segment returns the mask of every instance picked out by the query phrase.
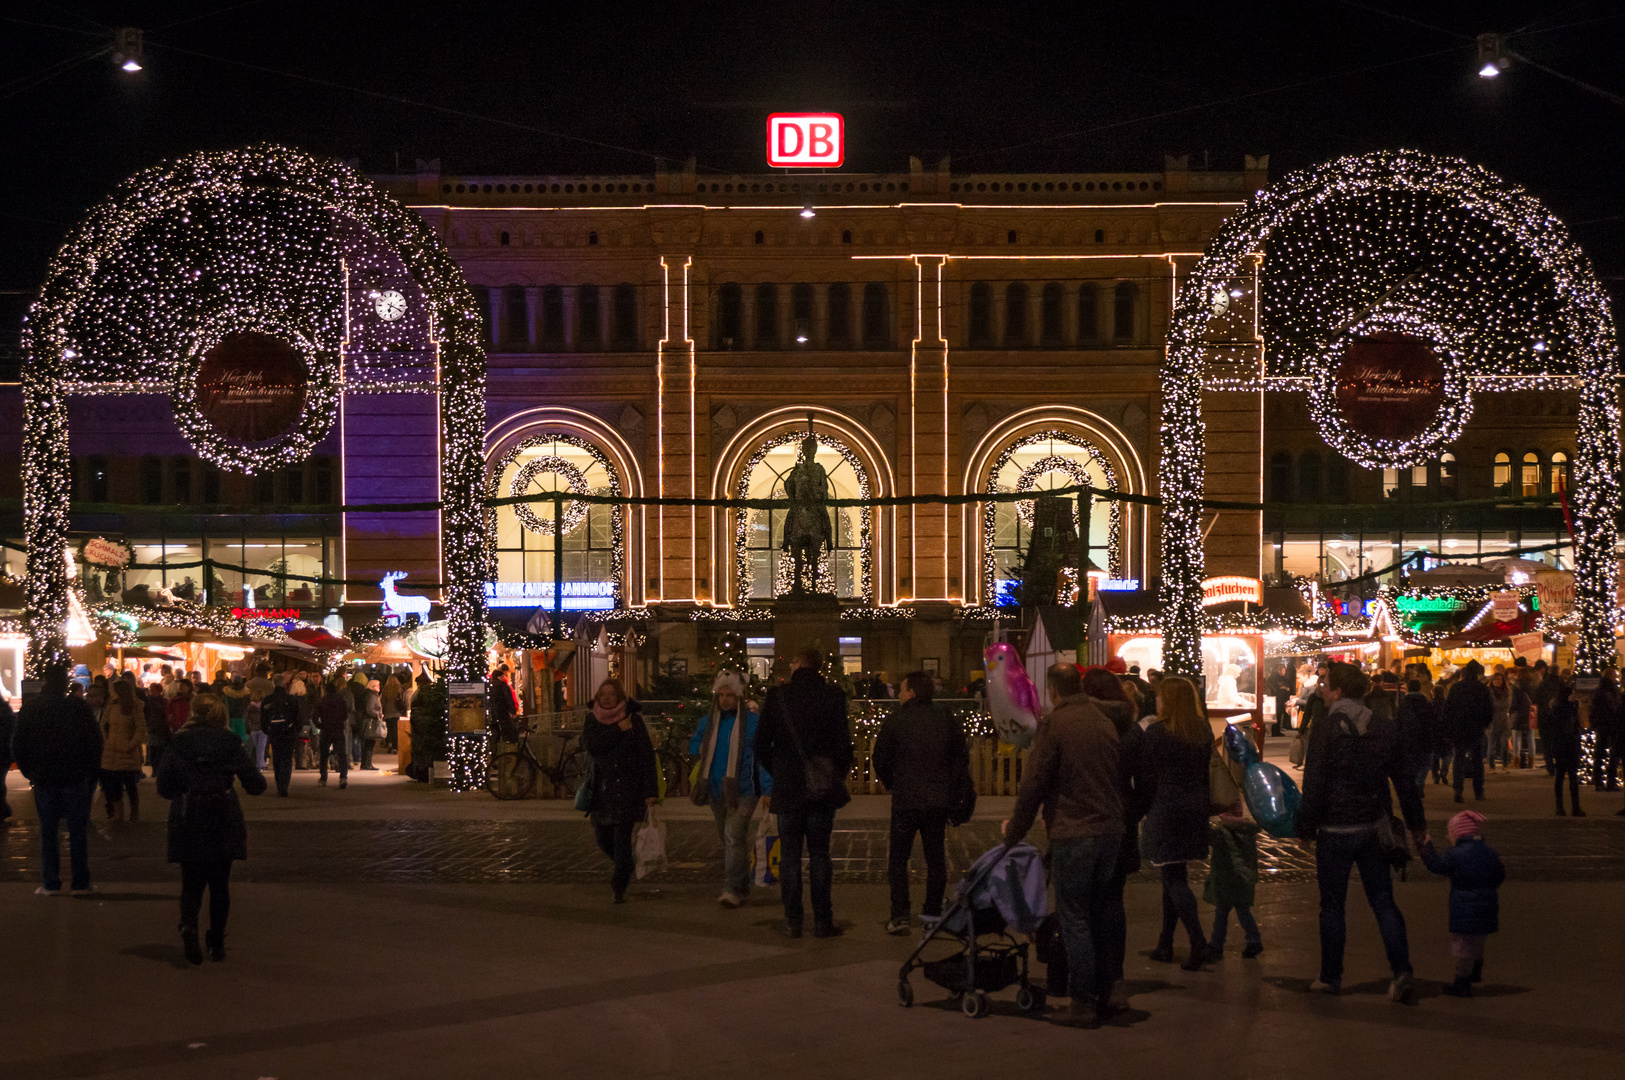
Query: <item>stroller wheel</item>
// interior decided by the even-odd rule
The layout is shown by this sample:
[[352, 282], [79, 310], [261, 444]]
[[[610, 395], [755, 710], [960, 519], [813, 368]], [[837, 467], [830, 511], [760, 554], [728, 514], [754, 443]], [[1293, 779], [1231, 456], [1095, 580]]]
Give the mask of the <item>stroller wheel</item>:
[[988, 997], [984, 991], [966, 992], [961, 999], [961, 1009], [966, 1016], [973, 1019], [981, 1018], [988, 1013]]
[[899, 981], [897, 990], [900, 1006], [907, 1008], [912, 1007], [914, 999], [912, 988], [908, 981], [905, 979]]
[[1016, 1005], [1025, 1012], [1041, 1012], [1045, 1007], [1047, 999], [1045, 993], [1028, 985], [1023, 985], [1018, 990], [1016, 997]]

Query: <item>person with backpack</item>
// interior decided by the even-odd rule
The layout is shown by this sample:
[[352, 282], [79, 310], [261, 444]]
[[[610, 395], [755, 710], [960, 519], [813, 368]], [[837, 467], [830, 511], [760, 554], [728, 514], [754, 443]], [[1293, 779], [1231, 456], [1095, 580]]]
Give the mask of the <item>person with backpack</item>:
[[93, 893], [89, 872], [87, 827], [102, 755], [102, 740], [97, 720], [88, 703], [69, 694], [67, 667], [54, 663], [44, 670], [40, 692], [24, 703], [16, 719], [12, 747], [17, 767], [32, 785], [40, 832], [42, 884], [35, 890], [38, 895], [53, 896], [61, 893], [59, 828], [65, 821], [69, 837], [72, 892], [78, 896]]
[[249, 795], [263, 794], [268, 784], [254, 766], [247, 747], [229, 728], [228, 708], [215, 697], [196, 698], [192, 720], [176, 735], [161, 765], [157, 782], [159, 796], [169, 800], [167, 860], [181, 866], [182, 883], [179, 930], [187, 961], [195, 966], [204, 960], [198, 937], [199, 920], [204, 890], [210, 894], [210, 924], [206, 939], [211, 960], [225, 960], [224, 936], [230, 907], [229, 880], [232, 861], [247, 859], [247, 831], [233, 781], [237, 781]]
[[284, 674], [275, 675], [273, 690], [261, 704], [261, 724], [266, 736], [271, 758], [278, 797], [288, 797], [295, 756], [303, 725], [299, 701], [289, 693]]
[[797, 656], [788, 682], [767, 693], [757, 734], [756, 757], [773, 782], [773, 803], [781, 838], [781, 893], [786, 920], [784, 934], [795, 939], [803, 934], [802, 853], [806, 848], [815, 938], [836, 937], [844, 931], [834, 923], [832, 900], [833, 867], [830, 852], [835, 812], [852, 798], [846, 784], [854, 756], [845, 693], [822, 677], [822, 653], [810, 646]]
[[891, 796], [888, 859], [891, 905], [886, 934], [907, 934], [911, 926], [908, 862], [918, 832], [927, 871], [923, 916], [940, 917], [947, 879], [945, 835], [954, 803], [964, 781], [968, 779], [969, 751], [961, 722], [933, 706], [934, 684], [929, 674], [919, 670], [905, 676], [899, 695], [899, 707], [883, 723], [873, 750], [873, 768]]
[[1393, 793], [1397, 793], [1402, 818], [1419, 846], [1427, 840], [1426, 821], [1414, 774], [1402, 758], [1398, 728], [1392, 719], [1378, 719], [1360, 701], [1368, 689], [1368, 679], [1352, 664], [1333, 663], [1321, 690], [1328, 706], [1325, 716], [1312, 730], [1305, 757], [1303, 795], [1298, 820], [1298, 837], [1313, 845], [1319, 885], [1321, 962], [1319, 976], [1310, 986], [1311, 991], [1335, 995], [1341, 993], [1346, 941], [1346, 895], [1351, 871], [1358, 866], [1366, 897], [1375, 914], [1393, 977], [1388, 991], [1391, 1001], [1409, 1004], [1414, 1000], [1414, 980], [1404, 920], [1394, 900], [1391, 870], [1396, 854], [1391, 826]]

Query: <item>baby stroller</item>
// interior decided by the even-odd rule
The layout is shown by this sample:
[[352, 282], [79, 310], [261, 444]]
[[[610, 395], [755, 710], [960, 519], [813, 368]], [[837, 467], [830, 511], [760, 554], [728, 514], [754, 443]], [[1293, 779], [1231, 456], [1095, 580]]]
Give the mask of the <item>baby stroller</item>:
[[[911, 1008], [914, 994], [908, 977], [918, 968], [927, 980], [948, 990], [967, 1017], [980, 1018], [989, 1012], [988, 994], [1019, 984], [1015, 1003], [1024, 1011], [1037, 1012], [1045, 1008], [1046, 994], [1029, 980], [1029, 944], [1014, 935], [1032, 933], [1047, 913], [1047, 882], [1040, 852], [1028, 844], [1000, 845], [983, 854], [969, 869], [955, 891], [952, 904], [940, 920], [928, 921], [928, 932], [900, 970], [898, 988], [900, 1005]], [[952, 943], [957, 947], [948, 955], [927, 961], [922, 956], [934, 942]]]

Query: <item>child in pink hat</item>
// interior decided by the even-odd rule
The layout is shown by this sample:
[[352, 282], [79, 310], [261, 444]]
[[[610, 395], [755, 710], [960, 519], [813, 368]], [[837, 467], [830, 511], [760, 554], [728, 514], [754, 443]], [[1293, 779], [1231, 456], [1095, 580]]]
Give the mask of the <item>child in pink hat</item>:
[[1484, 815], [1468, 809], [1456, 814], [1447, 822], [1452, 847], [1444, 853], [1437, 852], [1430, 841], [1421, 847], [1420, 855], [1428, 869], [1450, 879], [1449, 920], [1456, 979], [1442, 989], [1445, 994], [1458, 997], [1472, 997], [1471, 985], [1481, 981], [1485, 946], [1488, 935], [1498, 931], [1498, 887], [1505, 879], [1505, 870], [1499, 854], [1483, 840]]

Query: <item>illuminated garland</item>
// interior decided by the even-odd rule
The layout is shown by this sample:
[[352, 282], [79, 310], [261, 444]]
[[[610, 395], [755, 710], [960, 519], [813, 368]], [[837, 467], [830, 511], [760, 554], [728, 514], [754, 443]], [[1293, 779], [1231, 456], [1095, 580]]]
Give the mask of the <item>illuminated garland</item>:
[[[570, 491], [576, 494], [586, 494], [588, 490], [585, 477], [574, 465], [562, 458], [551, 456], [531, 459], [516, 474], [510, 488], [510, 494], [516, 496], [525, 495], [539, 473], [550, 472], [562, 477]], [[514, 513], [525, 527], [540, 534], [553, 535], [561, 526], [552, 520], [542, 521], [535, 513], [533, 503], [517, 503], [513, 505]], [[587, 503], [571, 500], [564, 505], [562, 525], [562, 533], [566, 535], [575, 531], [587, 518], [589, 510]]]
[[[813, 434], [807, 431], [793, 431], [780, 434], [762, 443], [743, 464], [738, 484], [738, 498], [748, 498], [748, 484], [753, 471], [770, 451], [784, 445], [801, 442], [810, 437], [815, 438], [819, 447], [837, 451], [853, 471], [858, 483], [857, 498], [868, 499], [871, 493], [869, 478], [861, 460], [845, 443], [828, 434]], [[750, 512], [735, 510], [735, 574], [737, 595], [743, 603], [749, 600], [751, 588], [748, 549]], [[871, 564], [871, 507], [860, 507], [859, 545], [856, 550], [859, 558], [859, 595], [866, 604], [872, 597]], [[834, 593], [833, 577], [835, 549], [831, 547], [819, 561], [815, 578], [815, 592]], [[784, 596], [792, 590], [793, 559], [780, 557], [775, 575], [774, 596]]]
[[[1049, 430], [1031, 434], [1015, 441], [1005, 448], [991, 465], [986, 486], [988, 494], [998, 494], [1004, 491], [998, 484], [998, 474], [1021, 449], [1038, 443], [1061, 441], [1084, 450], [1104, 474], [1107, 489], [1115, 492], [1118, 488], [1117, 474], [1109, 459], [1098, 447], [1080, 436], [1056, 430]], [[987, 502], [983, 510], [982, 568], [985, 598], [990, 601], [996, 599], [995, 587], [997, 566], [995, 547], [997, 503]], [[1041, 472], [1056, 468], [1064, 469], [1076, 485], [1092, 485], [1092, 481], [1074, 459], [1050, 455], [1022, 472], [1015, 490], [1028, 490]], [[1109, 572], [1114, 576], [1121, 575], [1121, 500], [1110, 500], [1108, 547]], [[1017, 512], [1030, 527], [1033, 503], [1025, 500], [1016, 503]], [[1086, 553], [1089, 545], [1088, 537], [1080, 536], [1081, 551]], [[1029, 481], [1029, 488], [1021, 487], [1023, 481]], [[1034, 472], [1047, 462], [1049, 467]]]
[[905, 622], [916, 618], [917, 610], [912, 607], [861, 607], [844, 609], [840, 615], [840, 621], [863, 622]]
[[[539, 446], [568, 445], [584, 451], [603, 469], [608, 479], [608, 489], [589, 492], [584, 474], [572, 463], [553, 454], [534, 459], [519, 469], [510, 486], [510, 496], [524, 496], [536, 472], [551, 471], [564, 477], [571, 491], [577, 494], [620, 496], [622, 492], [618, 475], [606, 454], [590, 441], [565, 433], [547, 433], [529, 437], [514, 445], [492, 466], [487, 484], [488, 495], [493, 498], [501, 497], [500, 484], [502, 474], [528, 450]], [[611, 579], [614, 585], [614, 605], [619, 610], [624, 603], [624, 507], [616, 504], [611, 511]], [[535, 503], [509, 503], [523, 527], [544, 535], [553, 535], [554, 522], [537, 517], [534, 510]], [[564, 534], [572, 533], [587, 517], [590, 505], [584, 500], [568, 500], [564, 512]], [[498, 507], [487, 507], [485, 511], [490, 548], [491, 576], [495, 578]], [[501, 632], [508, 647], [547, 647], [543, 645], [516, 643], [536, 639], [537, 635], [509, 630]], [[553, 505], [548, 501], [540, 505]]]
[[690, 621], [717, 624], [731, 623], [770, 622], [774, 619], [772, 609], [765, 606], [747, 606], [731, 608], [697, 608], [690, 612]]
[[[1479, 586], [1430, 586], [1422, 588], [1406, 588], [1384, 585], [1379, 588], [1375, 600], [1377, 608], [1372, 617], [1373, 625], [1380, 613], [1406, 641], [1431, 648], [1439, 647], [1442, 642], [1459, 636], [1476, 625], [1495, 593], [1506, 592], [1517, 593], [1521, 605], [1526, 605], [1538, 595], [1535, 585], [1507, 585], [1495, 584]], [[1456, 601], [1470, 606], [1477, 605], [1480, 609], [1463, 624], [1436, 631], [1408, 628], [1401, 620], [1398, 601], [1401, 596]], [[1542, 614], [1536, 621], [1536, 632], [1546, 633], [1549, 623]]]
[[[1576, 670], [1593, 675], [1611, 660], [1620, 455], [1614, 330], [1607, 295], [1562, 223], [1531, 195], [1478, 166], [1415, 152], [1385, 152], [1337, 160], [1293, 174], [1259, 193], [1224, 225], [1179, 289], [1169, 327], [1167, 356], [1161, 370], [1162, 595], [1166, 606], [1165, 656], [1170, 672], [1200, 673], [1202, 538], [1200, 523], [1205, 445], [1202, 398], [1209, 354], [1228, 359], [1220, 344], [1234, 335], [1218, 326], [1209, 299], [1219, 289], [1251, 288], [1252, 258], [1266, 250], [1259, 304], [1267, 379], [1308, 380], [1311, 413], [1334, 447], [1366, 467], [1403, 467], [1431, 459], [1470, 413], [1470, 389], [1489, 385], [1498, 390], [1545, 385], [1558, 378], [1578, 379], [1580, 403], [1572, 501], [1576, 544], [1576, 603], [1581, 625]], [[1451, 393], [1431, 428], [1415, 439], [1389, 442], [1352, 437], [1335, 413], [1326, 370], [1349, 336], [1386, 328], [1419, 333], [1442, 351]]]

